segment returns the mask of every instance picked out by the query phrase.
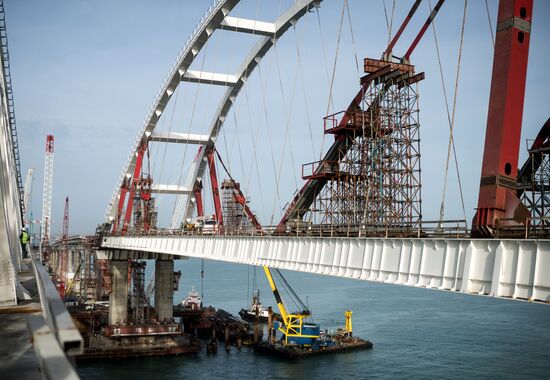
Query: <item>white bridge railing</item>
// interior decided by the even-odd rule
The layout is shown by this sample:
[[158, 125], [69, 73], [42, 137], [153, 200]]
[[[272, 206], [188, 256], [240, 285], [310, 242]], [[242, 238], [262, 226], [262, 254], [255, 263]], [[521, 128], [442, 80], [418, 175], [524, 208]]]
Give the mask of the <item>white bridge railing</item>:
[[200, 258], [252, 265], [266, 265], [271, 267], [362, 280], [476, 294], [544, 302], [550, 302], [550, 241], [538, 240], [441, 239], [389, 238], [346, 238], [280, 237], [184, 236], [122, 237], [112, 236], [102, 238], [101, 249], [106, 251], [109, 258], [129, 256], [139, 257], [140, 253], [147, 253], [146, 257], [151, 258], [151, 253]]

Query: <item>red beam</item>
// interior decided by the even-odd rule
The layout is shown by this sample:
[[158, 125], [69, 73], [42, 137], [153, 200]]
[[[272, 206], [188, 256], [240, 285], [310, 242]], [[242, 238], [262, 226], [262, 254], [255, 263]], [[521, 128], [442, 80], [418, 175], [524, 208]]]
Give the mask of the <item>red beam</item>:
[[385, 52], [384, 53], [384, 57], [386, 60], [390, 60], [390, 56], [394, 46], [396, 44], [400, 37], [402, 33], [418, 8], [422, 0], [416, 0], [408, 14], [400, 27], [388, 46]]
[[403, 57], [404, 61], [408, 62], [412, 53], [423, 36], [429, 26], [437, 14], [439, 10], [443, 4], [445, 0], [439, 0], [421, 29], [417, 36], [413, 41], [413, 42]]
[[193, 189], [196, 202], [197, 214], [197, 216], [204, 216], [204, 211], [202, 197], [202, 184], [199, 182], [197, 182], [194, 187], [194, 189]]
[[120, 197], [118, 202], [116, 218], [112, 228], [112, 233], [115, 234], [118, 230], [123, 210], [124, 204], [128, 190], [128, 185], [126, 179], [124, 179], [124, 182], [121, 187], [120, 192]]
[[222, 226], [223, 224], [222, 210], [220, 196], [219, 192], [219, 188], [216, 171], [214, 155], [214, 150], [210, 148], [207, 152], [207, 157], [209, 168], [211, 185], [215, 210], [216, 219], [218, 226]]
[[489, 106], [477, 213], [474, 219], [474, 230], [487, 234], [487, 227], [495, 226], [497, 219], [514, 217], [518, 222], [528, 216], [527, 211], [517, 197], [514, 187], [517, 175], [527, 68], [533, 0], [501, 0], [499, 6]]
[[135, 167], [131, 182], [130, 190], [126, 208], [125, 213], [122, 231], [122, 235], [127, 232], [131, 218], [133, 208], [133, 204], [135, 193], [136, 183], [138, 180], [141, 173], [141, 170], [144, 154], [147, 148], [147, 142], [142, 143], [138, 149]]

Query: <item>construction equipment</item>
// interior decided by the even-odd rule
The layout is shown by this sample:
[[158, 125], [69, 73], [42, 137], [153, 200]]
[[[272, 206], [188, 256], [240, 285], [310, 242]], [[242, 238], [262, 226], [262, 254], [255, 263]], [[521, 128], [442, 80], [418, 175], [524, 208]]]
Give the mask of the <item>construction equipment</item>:
[[40, 252], [42, 261], [47, 261], [47, 258], [49, 250], [51, 215], [52, 189], [53, 181], [53, 170], [54, 148], [54, 135], [47, 135], [46, 139], [45, 154], [44, 180], [43, 191], [43, 202], [41, 226], [41, 238], [40, 240], [41, 248]]
[[32, 183], [34, 174], [34, 170], [35, 169], [32, 168], [28, 169], [27, 175], [25, 180], [23, 202], [24, 206], [24, 213], [23, 217], [25, 222], [29, 221], [30, 215], [30, 210], [29, 212], [30, 206], [30, 200], [32, 189]]
[[274, 269], [275, 272], [287, 287], [289, 291], [303, 308], [301, 311], [289, 314], [282, 300], [273, 278], [272, 272], [269, 267], [263, 265], [263, 268], [277, 303], [282, 319], [282, 326], [277, 327], [283, 334], [282, 340], [285, 346], [291, 345], [294, 346], [311, 347], [320, 336], [320, 328], [318, 324], [310, 323], [303, 320], [310, 317], [311, 313], [288, 284], [280, 272], [276, 269]]

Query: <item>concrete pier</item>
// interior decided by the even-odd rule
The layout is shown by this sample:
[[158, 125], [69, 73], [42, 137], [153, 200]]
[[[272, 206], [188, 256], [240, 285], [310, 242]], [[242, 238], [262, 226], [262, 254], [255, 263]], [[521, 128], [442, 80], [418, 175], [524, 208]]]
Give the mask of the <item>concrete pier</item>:
[[155, 262], [155, 303], [154, 305], [159, 321], [162, 322], [171, 320], [173, 316], [173, 304], [174, 282], [174, 260], [157, 260]]
[[109, 299], [110, 303], [109, 312], [109, 325], [126, 323], [127, 319], [128, 284], [128, 260], [111, 260], [110, 263], [112, 282], [112, 288]]

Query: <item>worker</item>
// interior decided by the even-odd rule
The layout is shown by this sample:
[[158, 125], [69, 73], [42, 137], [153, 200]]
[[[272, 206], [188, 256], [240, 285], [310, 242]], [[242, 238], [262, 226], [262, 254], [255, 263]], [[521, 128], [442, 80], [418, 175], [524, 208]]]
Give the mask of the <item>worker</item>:
[[24, 227], [23, 229], [22, 227], [20, 236], [19, 236], [21, 244], [23, 256], [23, 259], [26, 259], [28, 256], [27, 244], [29, 240], [29, 235], [25, 229]]

